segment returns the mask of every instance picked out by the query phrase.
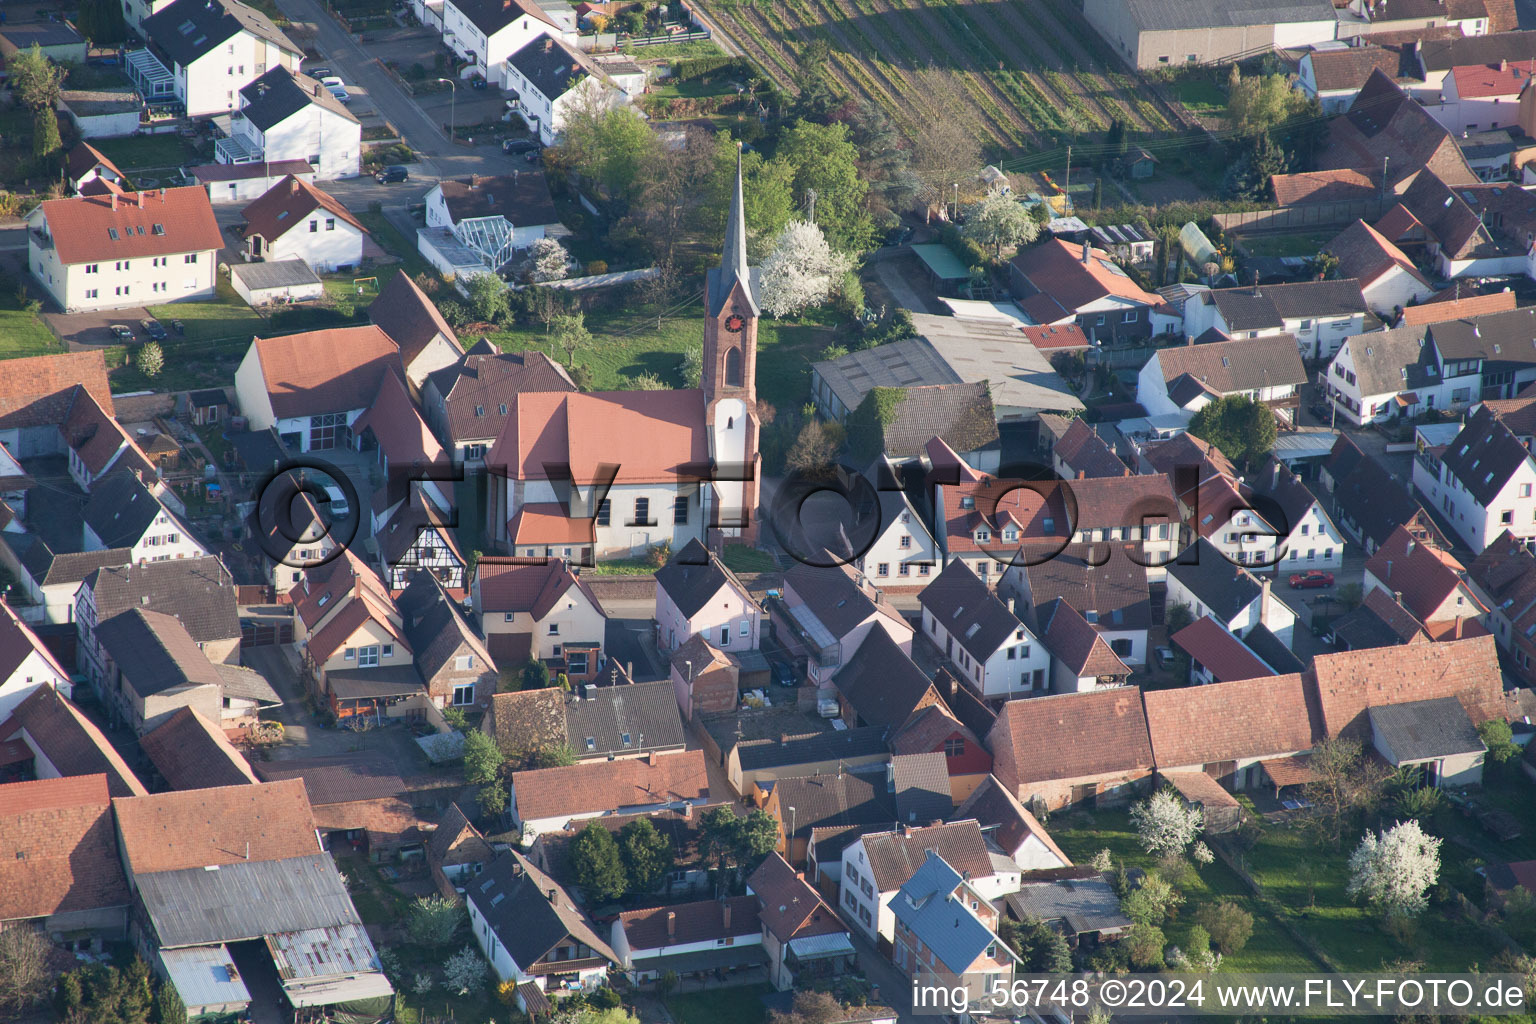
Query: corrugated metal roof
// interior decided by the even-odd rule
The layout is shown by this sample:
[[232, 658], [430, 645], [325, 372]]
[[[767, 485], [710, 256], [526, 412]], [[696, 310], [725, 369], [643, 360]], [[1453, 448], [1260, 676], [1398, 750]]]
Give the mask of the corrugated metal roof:
[[136, 878], [139, 892], [162, 947], [177, 947], [254, 939], [269, 935], [362, 923], [331, 858], [319, 855], [268, 861], [244, 861], [215, 867], [140, 874]]
[[813, 959], [842, 955], [850, 955], [857, 953], [847, 932], [836, 932], [791, 939], [789, 943], [790, 951], [802, 960]]
[[266, 943], [280, 977], [285, 980], [318, 978], [379, 970], [374, 950], [361, 924], [347, 924], [333, 927], [307, 929], [267, 936]]
[[236, 1004], [249, 1004], [251, 995], [234, 969], [232, 957], [227, 948], [221, 944], [181, 949], [162, 949], [159, 954], [168, 976], [191, 1014], [196, 1015], [205, 1007], [221, 1007]]

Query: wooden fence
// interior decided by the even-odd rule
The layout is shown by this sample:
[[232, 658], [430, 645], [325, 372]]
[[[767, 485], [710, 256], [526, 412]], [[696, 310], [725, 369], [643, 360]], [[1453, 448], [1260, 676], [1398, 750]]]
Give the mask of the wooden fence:
[[1337, 227], [1341, 229], [1359, 219], [1373, 221], [1389, 209], [1389, 198], [1368, 199], [1299, 205], [1260, 211], [1215, 214], [1212, 218], [1223, 232], [1293, 232], [1326, 227]]

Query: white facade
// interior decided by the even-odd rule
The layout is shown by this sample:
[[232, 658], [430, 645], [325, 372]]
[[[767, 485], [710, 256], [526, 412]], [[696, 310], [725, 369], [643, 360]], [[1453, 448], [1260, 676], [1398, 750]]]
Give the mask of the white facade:
[[868, 549], [857, 561], [857, 568], [878, 587], [915, 585], [921, 587], [931, 579], [933, 568], [939, 558], [936, 542], [917, 513], [903, 495], [902, 510], [893, 521], [882, 524], [882, 529]]
[[1235, 635], [1244, 635], [1255, 626], [1263, 624], [1283, 643], [1291, 644], [1296, 620], [1295, 612], [1272, 594], [1270, 582], [1267, 578], [1260, 578], [1262, 593], [1228, 620], [1203, 603], [1171, 573], [1167, 579], [1167, 605], [1183, 604], [1189, 607], [1195, 620], [1209, 615]]
[[925, 607], [922, 614], [922, 631], [944, 653], [960, 678], [985, 698], [1011, 699], [1046, 692], [1051, 656], [1028, 628], [1019, 622], [1007, 639], [982, 662], [972, 657], [961, 642], [965, 638], [951, 635], [943, 622]]
[[247, 258], [255, 256], [268, 262], [301, 259], [318, 273], [334, 272], [343, 267], [358, 267], [363, 260], [364, 232], [354, 224], [322, 207], [318, 207], [306, 216], [295, 222], [277, 239], [265, 239], [258, 236], [247, 239]]
[[1372, 310], [1387, 312], [1422, 301], [1434, 293], [1435, 289], [1405, 268], [1395, 263], [1370, 283], [1362, 282], [1362, 292]]
[[515, 110], [531, 131], [536, 132], [544, 146], [553, 146], [560, 135], [570, 111], [594, 105], [603, 108], [614, 108], [628, 103], [628, 96], [596, 75], [587, 75], [576, 86], [557, 96], [547, 96], [509, 61], [504, 63], [504, 88], [516, 91], [520, 98]]
[[28, 259], [32, 276], [64, 312], [128, 308], [210, 297], [215, 293], [216, 249], [119, 260], [104, 259], [89, 263], [63, 264], [41, 207], [28, 216]]
[[[1178, 406], [1169, 396], [1160, 360], [1160, 352], [1155, 352], [1139, 372], [1137, 399], [1150, 416], [1176, 415], [1187, 419], [1211, 400], [1193, 402], [1187, 407]], [[1257, 401], [1270, 402], [1293, 398], [1297, 393], [1296, 384], [1286, 383], [1233, 393], [1244, 394]], [[1276, 409], [1277, 415], [1286, 416], [1291, 411], [1287, 409]]]
[[67, 99], [60, 102], [60, 107], [67, 112], [79, 131], [81, 137], [87, 139], [120, 137], [133, 135], [138, 131], [140, 123], [140, 109], [134, 108], [113, 112], [92, 113], [82, 114], [70, 108]]
[[260, 161], [303, 160], [315, 168], [314, 180], [330, 180], [353, 177], [361, 174], [361, 125], [357, 120], [346, 117], [315, 102], [309, 102], [300, 110], [264, 131], [238, 112], [232, 116], [232, 135], [244, 143], [247, 149], [260, 155]]
[[1298, 342], [1298, 349], [1304, 358], [1324, 358], [1336, 352], [1347, 337], [1361, 332], [1364, 328], [1365, 311], [1325, 317], [1283, 317], [1283, 327], [1236, 331], [1230, 328], [1215, 302], [1202, 300], [1197, 296], [1184, 304], [1184, 332], [1189, 337], [1198, 337], [1212, 326], [1233, 338], [1249, 338], [1281, 334], [1292, 334]]
[[[541, 990], [545, 990], [546, 978], [543, 974], [529, 975], [510, 955], [478, 908], [471, 892], [466, 901], [472, 931], [477, 945], [493, 969], [499, 981], [521, 984], [529, 981]], [[606, 978], [608, 965], [604, 963], [596, 966], [585, 967], [576, 972], [578, 982], [584, 990], [589, 990], [600, 986]]]
[[696, 635], [702, 635], [715, 648], [725, 651], [739, 652], [759, 649], [762, 611], [749, 595], [726, 582], [707, 604], [690, 618], [684, 615], [664, 589], [658, 586], [656, 594], [657, 643], [664, 651], [673, 651]]
[[1389, 421], [1401, 411], [1395, 401], [1398, 394], [1413, 394], [1424, 409], [1437, 410], [1464, 408], [1479, 398], [1480, 379], [1475, 360], [1467, 362], [1464, 368], [1438, 363], [1426, 382], [1410, 387], [1406, 373], [1407, 367], [1398, 367], [1400, 387], [1390, 391], [1366, 393], [1358, 378], [1357, 349], [1366, 359], [1371, 357], [1362, 350], [1372, 348], [1372, 335], [1366, 334], [1350, 338], [1341, 348], [1326, 371], [1330, 399], [1340, 418], [1358, 426]]
[[1337, 571], [1343, 568], [1344, 539], [1315, 500], [1298, 522], [1292, 524], [1288, 535], [1278, 536], [1270, 525], [1249, 510], [1235, 511], [1223, 525], [1212, 524], [1206, 538], [1232, 563], [1254, 567], [1254, 571], [1269, 571], [1271, 566], [1280, 580], [1293, 573], [1315, 570]]
[[444, 43], [474, 65], [473, 71], [493, 82], [496, 78], [495, 70], [512, 54], [534, 39], [547, 34], [574, 41], [577, 29], [574, 8], [547, 10], [559, 27], [528, 14], [523, 14], [488, 36], [451, 0], [443, 0], [441, 29]]
[[1440, 460], [1422, 454], [1413, 461], [1413, 487], [1423, 498], [1425, 505], [1441, 515], [1474, 553], [1480, 553], [1506, 530], [1523, 542], [1536, 542], [1536, 462], [1528, 455], [1486, 507], [1481, 505], [1462, 480], [1451, 474]]
[[[704, 540], [707, 511], [701, 507], [703, 490], [693, 481], [614, 484], [606, 494], [610, 512], [606, 525], [600, 515], [593, 525], [596, 558], [639, 556], [651, 548], [667, 542], [676, 552], [693, 539]], [[505, 486], [507, 519], [497, 522], [504, 537], [507, 523], [524, 504], [562, 504], [552, 483], [546, 480], [518, 480], [496, 477], [496, 484]], [[510, 544], [510, 554], [535, 557], [549, 553], [544, 542]], [[676, 523], [675, 500], [688, 496], [687, 521]], [[652, 525], [638, 525], [646, 518]], [[645, 517], [637, 514], [643, 508]]]
[[[426, 224], [430, 227], [440, 227], [452, 230], [456, 225], [449, 210], [440, 185], [436, 185], [427, 195], [425, 201]], [[543, 224], [518, 224], [504, 217], [510, 229], [512, 248], [521, 250], [529, 247], [548, 234], [548, 226]]]
[[1358, 93], [1358, 88], [1318, 90], [1312, 56], [1310, 51], [1301, 58], [1293, 87], [1307, 97], [1318, 100], [1324, 114], [1329, 116], [1346, 112]]
[[315, 281], [313, 283], [251, 288], [239, 273], [231, 273], [231, 284], [234, 291], [252, 307], [256, 307], [277, 303], [288, 303], [320, 298], [324, 292], [323, 282]]
[[301, 55], [288, 52], [278, 45], [247, 32], [240, 32], [223, 44], [197, 58], [188, 66], [176, 65], [174, 69], [176, 96], [185, 106], [189, 117], [204, 117], [235, 111], [240, 105], [240, 90], [273, 67], [281, 65], [292, 71], [298, 71]]
[[[189, 528], [168, 510], [162, 509], [140, 537], [131, 544], [131, 560], [136, 563], [160, 561], [204, 556], [210, 553], [199, 544]], [[87, 523], [84, 527], [85, 550], [103, 550], [107, 547]]]
[[[31, 649], [8, 676], [0, 679], [0, 721], [4, 721], [15, 706], [41, 686], [50, 686], [67, 698], [72, 697], [72, 684], [68, 676], [62, 673], [53, 660], [38, 649], [40, 644], [34, 640]], [[9, 623], [0, 623], [0, 629], [19, 631], [23, 629], [16, 620]], [[4, 608], [0, 614], [15, 617], [9, 608]]]

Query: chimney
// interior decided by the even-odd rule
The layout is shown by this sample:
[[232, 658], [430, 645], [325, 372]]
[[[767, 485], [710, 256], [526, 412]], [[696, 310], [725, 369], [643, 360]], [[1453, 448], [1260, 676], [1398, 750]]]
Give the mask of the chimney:
[[554, 46], [554, 42], [553, 38], [546, 35], [544, 49], [546, 53], [551, 52]]
[[1080, 480], [1086, 478], [1086, 472], [1082, 470], [1078, 470], [1076, 474], [1076, 479]]
[[115, 213], [118, 209], [118, 194], [114, 191], [111, 195], [111, 208]]
[[166, 189], [162, 186], [159, 190], [159, 197], [162, 203], [166, 200]]
[[1081, 259], [1082, 263], [1086, 265], [1090, 262], [1091, 248], [1090, 243], [1086, 238], [1082, 244], [1082, 252]]
[[1253, 288], [1252, 295], [1255, 297], [1259, 297], [1261, 293], [1259, 285], [1259, 272], [1255, 270], [1253, 280]]
[[722, 928], [728, 930], [731, 925], [731, 919], [732, 909], [729, 901], [722, 902]]
[[1416, 544], [1415, 540], [1410, 539], [1406, 545], [1406, 554], [1411, 555], [1415, 548]]
[[669, 942], [675, 941], [676, 923], [676, 915], [674, 911], [668, 911], [666, 919], [667, 927], [667, 935]]
[[479, 180], [478, 174], [473, 173], [470, 175], [469, 186], [472, 189], [478, 188]]
[[657, 755], [655, 750], [646, 752], [644, 756], [647, 764], [653, 767], [657, 762]]
[[1392, 573], [1392, 560], [1388, 559], [1386, 562], [1387, 579], [1390, 580]]
[[1393, 591], [1393, 597], [1394, 601], [1400, 605], [1402, 604], [1402, 591]]
[[1508, 62], [1507, 58], [1501, 58], [1499, 65], [1499, 69], [1501, 73], [1507, 73], [1508, 69]]
[[558, 890], [555, 888], [551, 888], [546, 891], [546, 893], [548, 900], [551, 904], [556, 904], [558, 897]]
[[1272, 468], [1272, 476], [1271, 487], [1275, 489], [1278, 485], [1281, 465], [1277, 459]]
[[321, 85], [317, 83], [313, 88], [313, 94], [315, 97], [319, 97], [321, 93]]
[[136, 193], [136, 199], [137, 205], [140, 210], [144, 209], [145, 193], [141, 190]]
[[1462, 638], [1462, 627], [1463, 617], [1458, 614], [1454, 620], [1454, 625], [1453, 638], [1458, 640]]
[[292, 195], [296, 195], [300, 193], [300, 185], [299, 181], [296, 177], [291, 180], [290, 190]]
[[685, 803], [682, 809], [682, 816], [683, 820], [688, 821], [692, 819], [693, 813], [693, 805], [690, 803]]

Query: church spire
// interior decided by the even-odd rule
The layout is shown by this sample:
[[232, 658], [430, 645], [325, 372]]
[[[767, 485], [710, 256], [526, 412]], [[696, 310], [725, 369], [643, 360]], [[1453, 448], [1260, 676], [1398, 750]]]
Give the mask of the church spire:
[[725, 240], [721, 260], [712, 295], [713, 312], [717, 313], [736, 282], [740, 281], [749, 300], [755, 308], [755, 298], [747, 258], [746, 229], [743, 192], [741, 147], [738, 142], [734, 187], [726, 225]]

